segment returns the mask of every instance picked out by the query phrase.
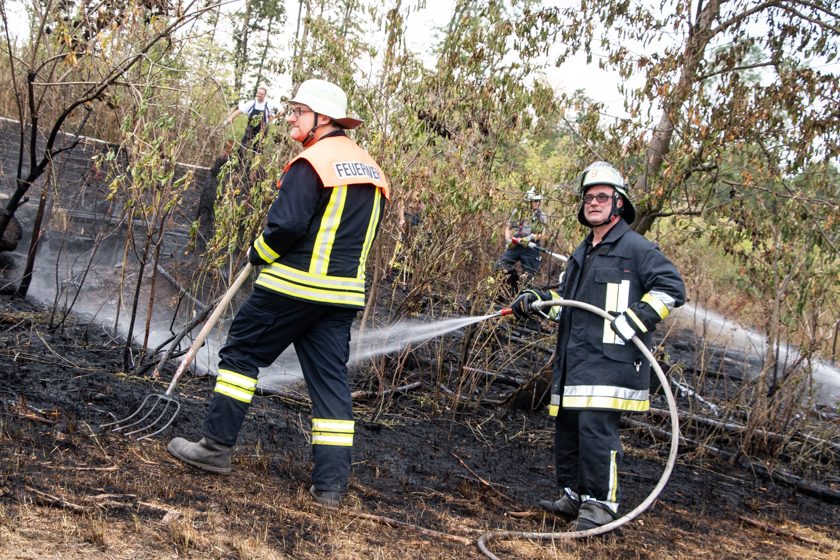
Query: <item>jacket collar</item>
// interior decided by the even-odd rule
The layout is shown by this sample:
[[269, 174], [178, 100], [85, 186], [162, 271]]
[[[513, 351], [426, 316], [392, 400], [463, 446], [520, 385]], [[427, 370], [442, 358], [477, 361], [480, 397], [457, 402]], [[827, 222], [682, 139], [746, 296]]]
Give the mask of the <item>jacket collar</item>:
[[[622, 218], [620, 218], [608, 231], [601, 244], [609, 243], [614, 241], [624, 235], [630, 229], [628, 223]], [[590, 231], [590, 232], [585, 239], [587, 245], [591, 245], [592, 241], [594, 238], [594, 232]]]
[[[601, 247], [612, 244], [626, 234], [630, 229], [629, 225], [622, 217], [607, 233], [603, 240], [598, 246]], [[582, 263], [587, 250], [591, 245], [594, 235], [591, 230], [584, 240], [576, 249], [573, 253], [573, 257], [577, 260], [579, 264]]]

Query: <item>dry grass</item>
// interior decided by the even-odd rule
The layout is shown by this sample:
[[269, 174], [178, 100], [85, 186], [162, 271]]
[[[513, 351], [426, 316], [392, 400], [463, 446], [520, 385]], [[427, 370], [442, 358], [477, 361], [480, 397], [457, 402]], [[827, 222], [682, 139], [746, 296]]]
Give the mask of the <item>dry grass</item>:
[[[353, 511], [371, 511], [364, 498], [377, 495], [377, 490], [355, 483], [347, 505], [337, 513], [313, 505], [303, 488], [253, 468], [244, 469], [234, 478], [207, 477], [169, 461], [161, 444], [125, 446], [124, 451], [136, 448], [135, 458], [144, 458], [139, 464], [124, 463], [120, 470], [103, 471], [100, 481], [109, 488], [133, 486], [135, 493], [157, 509], [135, 505], [129, 515], [112, 504], [80, 512], [24, 501], [2, 505], [0, 525], [0, 559], [66, 559], [99, 558], [140, 560], [144, 558], [283, 559], [366, 559], [418, 558], [444, 560], [483, 557], [475, 547], [425, 537], [407, 528], [392, 527], [354, 516]], [[785, 530], [787, 535], [774, 534], [732, 518], [706, 514], [693, 508], [661, 503], [639, 519], [613, 534], [585, 541], [539, 541], [517, 540], [491, 541], [490, 548], [501, 558], [561, 559], [586, 558], [728, 559], [799, 558], [830, 560], [837, 557], [840, 545], [831, 535], [832, 528], [766, 521]], [[441, 530], [474, 540], [484, 530], [492, 528], [538, 532], [564, 531], [564, 524], [554, 518], [534, 512], [524, 518], [512, 517], [494, 522], [496, 505], [474, 485], [463, 483], [459, 496], [448, 496], [449, 513], [411, 497], [417, 507], [396, 514], [401, 518], [418, 524], [432, 524]], [[71, 485], [73, 476], [62, 470], [63, 482], [56, 473], [41, 480], [42, 491], [69, 501], [72, 496], [61, 494], [61, 485]], [[74, 495], [73, 503], [89, 506], [96, 500]], [[797, 541], [796, 535], [825, 544], [818, 547]], [[180, 504], [167, 504], [167, 494]], [[240, 485], [246, 492], [234, 491]], [[153, 475], [165, 471], [167, 476]]]

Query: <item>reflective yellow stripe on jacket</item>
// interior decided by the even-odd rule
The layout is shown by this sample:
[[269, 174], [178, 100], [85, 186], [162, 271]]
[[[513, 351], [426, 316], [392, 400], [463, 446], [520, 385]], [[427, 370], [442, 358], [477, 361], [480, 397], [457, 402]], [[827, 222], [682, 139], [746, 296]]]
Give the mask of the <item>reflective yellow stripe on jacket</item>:
[[[630, 283], [627, 279], [619, 283], [608, 283], [606, 289], [606, 298], [604, 310], [608, 312], [623, 312], [628, 308], [629, 304]], [[603, 326], [603, 335], [602, 342], [606, 344], [613, 344], [624, 345], [623, 340], [615, 334], [610, 325], [611, 320], [605, 319]]]
[[349, 305], [363, 307], [365, 303], [365, 283], [364, 276], [357, 278], [334, 277], [307, 272], [275, 262], [263, 268], [255, 284], [280, 293], [305, 300], [342, 305]]
[[317, 234], [313, 251], [313, 257], [310, 263], [309, 273], [316, 277], [325, 276], [329, 266], [329, 261], [336, 235], [341, 219], [347, 194], [347, 186], [337, 186], [332, 189], [332, 194], [324, 213], [320, 228]]
[[573, 408], [578, 409], [582, 408], [605, 409], [640, 412], [649, 410], [649, 389], [637, 390], [612, 386], [578, 385], [578, 386], [565, 386], [562, 402], [564, 408]]
[[376, 235], [377, 227], [380, 221], [381, 209], [381, 200], [384, 193], [380, 188], [375, 191], [374, 202], [366, 233], [364, 242], [360, 257], [359, 264], [360, 278], [364, 284], [364, 274], [367, 257]]
[[[610, 386], [578, 385], [576, 386], [565, 386], [562, 398], [562, 407], [570, 409], [598, 409], [634, 412], [644, 412], [649, 410], [649, 390], [636, 390], [620, 387]], [[552, 395], [548, 411], [550, 416], [557, 416], [561, 402], [560, 395]]]

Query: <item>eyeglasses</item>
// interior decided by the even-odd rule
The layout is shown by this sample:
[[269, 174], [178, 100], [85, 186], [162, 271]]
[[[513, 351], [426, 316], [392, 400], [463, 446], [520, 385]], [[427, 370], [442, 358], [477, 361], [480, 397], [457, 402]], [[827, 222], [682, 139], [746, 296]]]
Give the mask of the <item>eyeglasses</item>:
[[591, 204], [593, 200], [596, 200], [599, 204], [603, 204], [609, 201], [612, 197], [611, 195], [604, 193], [599, 193], [595, 195], [589, 194], [582, 197], [584, 204]]
[[312, 112], [312, 110], [308, 108], [298, 107], [292, 107], [287, 112], [287, 116], [293, 116], [298, 119], [304, 113]]

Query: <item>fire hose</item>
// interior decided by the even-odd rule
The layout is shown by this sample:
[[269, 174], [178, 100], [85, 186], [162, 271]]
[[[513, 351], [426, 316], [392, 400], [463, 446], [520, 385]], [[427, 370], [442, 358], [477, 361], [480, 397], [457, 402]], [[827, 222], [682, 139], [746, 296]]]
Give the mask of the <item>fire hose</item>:
[[[540, 252], [550, 256], [565, 263], [569, 258], [561, 254], [550, 251], [542, 247], [538, 244], [533, 241], [528, 241], [527, 247], [531, 249], [535, 249]], [[511, 239], [511, 243], [517, 245], [522, 246], [521, 241], [524, 239], [515, 237]]]
[[[520, 538], [534, 540], [576, 539], [595, 536], [609, 532], [633, 520], [646, 510], [657, 498], [666, 484], [672, 472], [676, 459], [679, 441], [679, 423], [676, 402], [664, 373], [650, 351], [635, 335], [631, 340], [650, 363], [658, 378], [667, 400], [671, 421], [671, 448], [661, 478], [649, 495], [633, 510], [605, 525], [582, 531], [547, 533], [508, 531], [491, 531], [483, 534], [477, 541], [477, 546], [484, 555], [494, 560], [501, 560], [487, 549], [487, 543], [493, 539], [501, 539]], [[545, 318], [549, 318], [541, 309], [558, 305], [579, 308], [600, 316], [607, 320], [612, 320], [612, 316], [598, 307], [579, 301], [562, 299], [533, 302], [531, 308]], [[513, 313], [508, 308], [500, 312], [501, 317]]]

